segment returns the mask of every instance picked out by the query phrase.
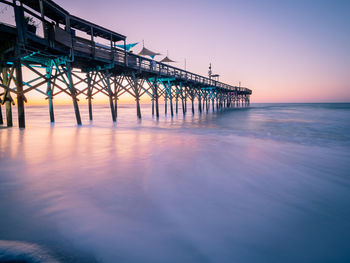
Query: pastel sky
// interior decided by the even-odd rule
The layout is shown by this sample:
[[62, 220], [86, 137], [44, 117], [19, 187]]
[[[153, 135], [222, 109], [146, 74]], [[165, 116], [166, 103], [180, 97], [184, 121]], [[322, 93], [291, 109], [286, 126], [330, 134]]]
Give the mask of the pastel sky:
[[220, 74], [220, 80], [229, 84], [238, 85], [239, 81], [245, 86], [253, 90], [252, 102], [350, 102], [350, 0], [218, 0], [214, 1], [184, 0], [171, 1], [159, 0], [134, 0], [130, 1], [108, 0], [56, 0], [57, 3], [73, 14], [127, 36], [127, 43], [140, 42], [133, 52], [138, 52], [142, 46], [143, 39], [147, 48], [165, 54], [169, 51], [169, 57], [178, 62], [173, 65], [183, 69], [185, 58], [187, 62], [187, 70], [207, 76], [210, 61], [212, 63], [214, 73]]

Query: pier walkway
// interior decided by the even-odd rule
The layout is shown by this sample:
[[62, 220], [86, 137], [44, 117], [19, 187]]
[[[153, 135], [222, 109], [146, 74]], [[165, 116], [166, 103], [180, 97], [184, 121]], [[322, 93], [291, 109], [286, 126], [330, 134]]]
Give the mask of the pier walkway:
[[[18, 116], [18, 123], [20, 128], [25, 128], [25, 111], [26, 93], [33, 91], [41, 93], [48, 101], [51, 122], [55, 122], [53, 99], [56, 95], [63, 93], [71, 97], [74, 108], [77, 124], [82, 125], [78, 103], [80, 97], [88, 100], [89, 118], [93, 120], [92, 103], [93, 98], [98, 92], [106, 95], [109, 99], [112, 120], [116, 122], [118, 98], [126, 92], [135, 98], [137, 116], [141, 119], [140, 99], [142, 95], [149, 96], [152, 101], [152, 114], [159, 118], [159, 98], [164, 99], [165, 107], [165, 114], [178, 114], [179, 103], [185, 115], [187, 111], [187, 102], [191, 103], [191, 112], [195, 112], [195, 100], [200, 113], [217, 110], [227, 107], [244, 107], [249, 106], [251, 90], [243, 87], [232, 86], [207, 77], [202, 76], [126, 51], [126, 36], [117, 33], [71, 14], [51, 0], [22, 0], [18, 1], [0, 0], [0, 4], [3, 9], [13, 14], [14, 20], [12, 24], [7, 22], [4, 15], [0, 13], [0, 104], [5, 106], [7, 122], [7, 126], [13, 126], [11, 108], [15, 103], [13, 96], [17, 98]], [[24, 79], [23, 69], [31, 71], [31, 79]], [[3, 124], [2, 109], [0, 105], [0, 125]]]

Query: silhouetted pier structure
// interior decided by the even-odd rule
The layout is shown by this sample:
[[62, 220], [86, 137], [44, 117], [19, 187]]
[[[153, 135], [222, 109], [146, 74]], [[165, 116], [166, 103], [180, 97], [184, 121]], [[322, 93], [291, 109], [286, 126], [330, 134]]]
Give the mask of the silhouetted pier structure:
[[[109, 98], [112, 120], [116, 122], [118, 98], [126, 92], [135, 98], [137, 115], [141, 119], [140, 98], [144, 95], [149, 95], [152, 101], [152, 114], [159, 118], [159, 98], [164, 98], [166, 115], [169, 107], [171, 116], [178, 113], [179, 103], [182, 107], [182, 113], [186, 115], [188, 102], [190, 100], [192, 115], [195, 111], [195, 100], [197, 100], [198, 112], [205, 112], [217, 110], [227, 107], [239, 107], [248, 106], [252, 91], [246, 88], [228, 85], [221, 82], [134, 54], [116, 46], [118, 44], [126, 45], [126, 37], [120, 34], [70, 14], [51, 0], [24, 0], [16, 1], [0, 0], [0, 2], [8, 11], [13, 10], [15, 23], [11, 25], [4, 23], [0, 18], [0, 73], [0, 91], [0, 105], [5, 105], [7, 122], [7, 126], [12, 126], [12, 113], [11, 108], [15, 103], [13, 97], [17, 97], [18, 117], [19, 127], [25, 128], [25, 116], [24, 105], [27, 93], [34, 90], [43, 94], [48, 101], [51, 122], [55, 122], [53, 99], [56, 95], [64, 93], [72, 98], [77, 124], [82, 124], [78, 104], [78, 96], [88, 99], [89, 119], [93, 120], [92, 103], [93, 96], [100, 92]], [[22, 71], [24, 67], [36, 76], [28, 80], [24, 79]], [[32, 20], [40, 22], [41, 35], [37, 33], [38, 27], [31, 24]], [[3, 124], [2, 114], [0, 106], [0, 124]]]

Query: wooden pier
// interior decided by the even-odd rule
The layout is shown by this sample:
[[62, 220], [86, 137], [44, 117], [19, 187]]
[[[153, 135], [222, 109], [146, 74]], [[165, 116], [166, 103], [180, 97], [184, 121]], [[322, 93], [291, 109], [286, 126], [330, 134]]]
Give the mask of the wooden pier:
[[[135, 98], [137, 118], [141, 118], [140, 99], [143, 95], [149, 96], [152, 102], [152, 114], [159, 118], [159, 99], [164, 97], [165, 109], [165, 114], [178, 114], [178, 108], [181, 103], [182, 115], [187, 113], [187, 104], [190, 100], [192, 114], [195, 114], [195, 100], [197, 103], [199, 112], [215, 111], [229, 107], [244, 107], [249, 106], [252, 90], [242, 87], [233, 86], [162, 63], [132, 53], [116, 46], [121, 43], [126, 47], [126, 37], [122, 35], [71, 14], [51, 0], [0, 0], [0, 3], [13, 11], [15, 19], [15, 25], [9, 25], [0, 20], [0, 124], [3, 124], [2, 105], [5, 105], [6, 123], [10, 128], [13, 124], [12, 117], [12, 106], [17, 103], [18, 111], [18, 123], [20, 128], [25, 128], [25, 110], [24, 105], [27, 101], [26, 96], [27, 92], [36, 91], [42, 93], [48, 101], [50, 121], [55, 122], [53, 98], [57, 95], [63, 93], [72, 98], [77, 124], [82, 125], [78, 103], [79, 97], [88, 99], [89, 118], [93, 121], [92, 100], [96, 94], [101, 93], [108, 96], [112, 121], [116, 122], [119, 96], [127, 93]], [[30, 18], [40, 21], [43, 33], [40, 37], [36, 32], [36, 27], [29, 23]], [[30, 80], [23, 79], [22, 69], [30, 70], [33, 76]], [[98, 40], [108, 41], [108, 45], [100, 45]]]

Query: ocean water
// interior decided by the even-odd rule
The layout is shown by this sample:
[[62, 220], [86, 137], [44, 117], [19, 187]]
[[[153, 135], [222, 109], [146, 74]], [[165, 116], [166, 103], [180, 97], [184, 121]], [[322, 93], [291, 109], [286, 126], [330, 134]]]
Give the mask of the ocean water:
[[81, 106], [83, 126], [76, 127], [72, 106], [55, 106], [56, 124], [50, 125], [47, 107], [26, 107], [27, 129], [0, 129], [0, 261], [49, 262], [288, 262], [350, 262], [350, 104], [252, 104], [250, 108], [229, 110], [192, 116], [190, 112], [183, 118], [181, 111], [173, 118], [161, 115], [159, 120], [152, 118], [150, 106], [142, 105], [143, 119], [138, 122], [134, 105], [120, 105], [117, 123], [113, 124], [108, 106], [94, 106], [94, 121], [89, 123], [86, 106]]

